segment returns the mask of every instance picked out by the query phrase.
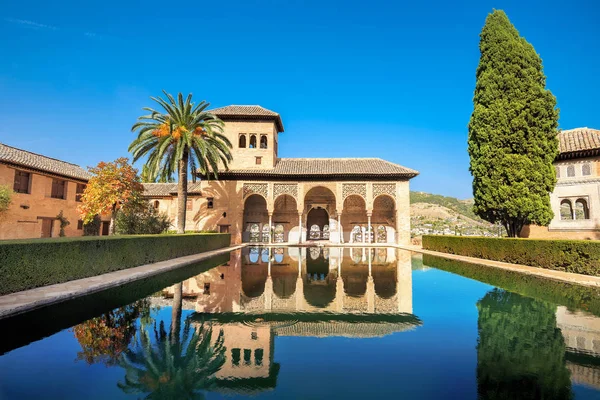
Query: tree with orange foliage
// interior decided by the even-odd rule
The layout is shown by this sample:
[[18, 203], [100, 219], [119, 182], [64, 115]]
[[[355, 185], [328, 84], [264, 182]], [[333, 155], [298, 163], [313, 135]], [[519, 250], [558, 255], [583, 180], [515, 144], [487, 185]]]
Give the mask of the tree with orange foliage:
[[112, 162], [101, 162], [95, 167], [90, 167], [89, 170], [94, 176], [89, 180], [87, 185], [81, 198], [82, 203], [78, 208], [83, 220], [84, 224], [92, 222], [95, 216], [111, 214], [110, 232], [114, 234], [114, 221], [117, 210], [139, 205], [143, 189], [136, 169], [129, 164], [127, 158], [122, 157]]

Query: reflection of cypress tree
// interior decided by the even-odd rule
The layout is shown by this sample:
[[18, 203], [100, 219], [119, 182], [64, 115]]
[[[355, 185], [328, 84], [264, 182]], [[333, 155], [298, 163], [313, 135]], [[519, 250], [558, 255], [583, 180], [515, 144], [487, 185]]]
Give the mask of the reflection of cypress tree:
[[565, 367], [565, 344], [560, 329], [556, 328], [555, 307], [545, 302], [521, 296], [517, 294], [498, 289], [494, 289], [486, 294], [477, 304], [479, 312], [478, 326], [479, 332], [477, 376], [479, 399], [571, 399], [569, 371]]

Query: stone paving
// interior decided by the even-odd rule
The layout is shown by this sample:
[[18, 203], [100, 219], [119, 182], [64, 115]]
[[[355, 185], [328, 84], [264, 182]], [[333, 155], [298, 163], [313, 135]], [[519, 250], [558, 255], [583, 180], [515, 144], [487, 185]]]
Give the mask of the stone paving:
[[117, 271], [101, 275], [33, 289], [0, 296], [0, 319], [33, 310], [38, 308], [90, 294], [138, 280], [146, 278], [184, 267], [206, 259], [244, 247], [244, 244], [191, 255]]
[[509, 263], [489, 260], [446, 253], [426, 250], [419, 246], [407, 245], [396, 245], [397, 248], [430, 255], [459, 261], [471, 264], [483, 265], [520, 273], [542, 277], [544, 278], [592, 287], [600, 287], [600, 277], [552, 270], [542, 268]]

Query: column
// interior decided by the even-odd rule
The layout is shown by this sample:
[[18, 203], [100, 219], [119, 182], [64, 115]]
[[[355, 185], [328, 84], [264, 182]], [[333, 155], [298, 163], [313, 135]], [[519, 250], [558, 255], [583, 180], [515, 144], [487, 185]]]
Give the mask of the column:
[[372, 233], [371, 218], [372, 213], [367, 213], [368, 221], [368, 243], [372, 243], [371, 237]]
[[375, 299], [374, 280], [372, 276], [372, 259], [371, 255], [372, 249], [368, 249], [368, 269], [369, 275], [368, 275], [366, 295], [367, 299], [367, 313], [375, 313]]
[[343, 243], [343, 234], [341, 220], [341, 212], [338, 212], [338, 223], [339, 239], [339, 243]]
[[301, 213], [299, 213], [299, 237], [298, 242], [299, 244], [303, 242], [302, 235], [303, 237], [302, 230], [302, 220], [303, 214]]
[[272, 242], [272, 238], [273, 234], [272, 229], [272, 212], [269, 212], [268, 214], [269, 222], [268, 220], [269, 228], [269, 239], [268, 243], [271, 244]]

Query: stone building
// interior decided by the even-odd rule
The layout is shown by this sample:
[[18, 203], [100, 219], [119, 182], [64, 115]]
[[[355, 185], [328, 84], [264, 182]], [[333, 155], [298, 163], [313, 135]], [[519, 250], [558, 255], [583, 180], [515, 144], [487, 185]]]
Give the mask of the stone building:
[[[232, 151], [233, 159], [229, 170], [220, 172], [217, 181], [198, 176], [199, 181], [190, 185], [187, 207], [186, 230], [213, 230], [232, 233], [232, 242], [268, 242], [297, 243], [312, 240], [324, 240], [336, 243], [356, 243], [371, 242], [408, 244], [410, 240], [409, 180], [417, 175], [417, 171], [377, 158], [279, 158], [278, 153], [279, 134], [285, 131], [279, 114], [259, 106], [228, 106], [211, 111], [225, 122], [224, 132], [233, 145]], [[177, 220], [176, 184], [145, 184], [145, 195], [157, 209], [168, 214], [176, 227]]]
[[554, 163], [557, 176], [557, 183], [554, 190], [551, 194], [551, 206], [555, 216], [548, 227], [530, 226], [524, 228], [524, 236], [534, 238], [581, 239], [600, 239], [600, 130], [584, 128], [559, 131], [559, 155]]
[[[90, 176], [89, 172], [74, 164], [41, 155], [5, 145], [0, 143], [0, 185], [5, 185], [14, 191], [11, 204], [8, 210], [0, 216], [0, 239], [15, 239], [49, 237], [59, 237], [60, 225], [57, 215], [62, 211], [64, 216], [70, 223], [65, 229], [65, 236], [81, 236], [83, 232], [83, 225], [77, 210], [81, 195]], [[100, 232], [108, 235], [108, 222], [104, 221]]]

